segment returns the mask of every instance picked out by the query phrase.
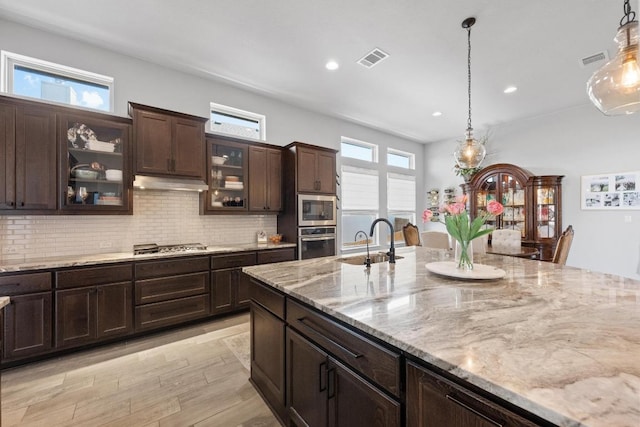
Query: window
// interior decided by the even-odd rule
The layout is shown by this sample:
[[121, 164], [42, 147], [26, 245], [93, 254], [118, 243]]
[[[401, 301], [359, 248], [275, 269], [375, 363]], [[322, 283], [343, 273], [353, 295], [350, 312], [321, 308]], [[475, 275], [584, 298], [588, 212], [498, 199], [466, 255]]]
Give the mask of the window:
[[113, 112], [113, 93], [114, 79], [110, 77], [9, 52], [1, 51], [2, 78], [0, 90], [6, 93], [69, 105], [82, 107], [109, 112]]
[[346, 138], [343, 138], [341, 144], [341, 156], [344, 157], [356, 159], [374, 163], [378, 161], [377, 154], [377, 146], [373, 144]]
[[[371, 224], [379, 215], [379, 178], [377, 170], [360, 168], [344, 165], [342, 171], [341, 187], [342, 191], [342, 214], [341, 233], [342, 249], [350, 249], [365, 246], [365, 239], [361, 236], [355, 239], [357, 231], [364, 231], [368, 235]], [[373, 239], [370, 245], [377, 245], [377, 235]]]
[[408, 223], [416, 224], [416, 185], [415, 176], [392, 173], [387, 173], [387, 204], [388, 218], [394, 226], [396, 241], [403, 241], [404, 237], [402, 231], [402, 227]]
[[211, 114], [210, 119], [210, 130], [216, 132], [247, 138], [259, 140], [266, 140], [266, 116], [215, 103], [210, 103]]
[[393, 166], [408, 169], [415, 169], [415, 156], [413, 153], [409, 153], [393, 149], [388, 149], [387, 154], [387, 163], [389, 166]]

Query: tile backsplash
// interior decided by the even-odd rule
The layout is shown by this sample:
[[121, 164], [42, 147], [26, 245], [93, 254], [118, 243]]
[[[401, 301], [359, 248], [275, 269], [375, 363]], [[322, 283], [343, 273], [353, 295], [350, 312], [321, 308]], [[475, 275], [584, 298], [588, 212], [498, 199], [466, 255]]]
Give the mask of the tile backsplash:
[[195, 192], [135, 190], [133, 198], [133, 215], [129, 215], [17, 216], [0, 216], [0, 261], [22, 260], [60, 256], [117, 252], [131, 252], [133, 244], [148, 243], [168, 244], [181, 243], [201, 243], [209, 245], [241, 244], [255, 242], [257, 232], [263, 230], [268, 234], [275, 234], [277, 230], [277, 219], [275, 215], [199, 215], [199, 194]]

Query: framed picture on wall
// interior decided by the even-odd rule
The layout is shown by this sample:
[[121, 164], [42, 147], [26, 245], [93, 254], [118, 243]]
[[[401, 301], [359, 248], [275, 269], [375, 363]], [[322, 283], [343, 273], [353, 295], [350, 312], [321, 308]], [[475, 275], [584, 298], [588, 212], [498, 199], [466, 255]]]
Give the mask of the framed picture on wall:
[[626, 172], [584, 176], [581, 177], [581, 208], [584, 210], [640, 210], [640, 171]]

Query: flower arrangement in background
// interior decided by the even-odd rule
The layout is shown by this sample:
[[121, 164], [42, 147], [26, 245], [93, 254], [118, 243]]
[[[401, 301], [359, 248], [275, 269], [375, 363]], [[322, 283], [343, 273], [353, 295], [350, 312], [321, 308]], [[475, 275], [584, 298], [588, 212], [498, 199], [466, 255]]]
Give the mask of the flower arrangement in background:
[[[473, 263], [468, 251], [470, 242], [477, 238], [490, 233], [494, 229], [488, 228], [483, 228], [487, 220], [502, 214], [504, 209], [502, 204], [494, 200], [490, 201], [487, 205], [487, 211], [480, 214], [471, 222], [466, 207], [466, 196], [457, 197], [454, 203], [446, 204], [440, 210], [445, 213], [445, 218], [444, 223], [448, 232], [459, 245], [459, 256], [456, 256], [457, 268], [468, 270], [473, 270]], [[423, 222], [430, 221], [433, 214], [430, 210], [423, 211]]]

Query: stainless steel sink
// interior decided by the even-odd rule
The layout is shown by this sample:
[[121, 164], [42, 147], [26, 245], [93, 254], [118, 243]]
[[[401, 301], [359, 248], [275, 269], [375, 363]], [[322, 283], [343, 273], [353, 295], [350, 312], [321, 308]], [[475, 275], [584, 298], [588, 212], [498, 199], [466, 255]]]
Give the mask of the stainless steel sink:
[[[354, 265], [365, 265], [366, 255], [357, 255], [349, 257], [339, 258], [338, 261], [349, 264]], [[388, 261], [389, 257], [384, 253], [374, 253], [370, 255], [372, 265], [373, 264], [376, 263], [384, 262]], [[404, 258], [401, 256], [396, 256], [396, 260]]]

